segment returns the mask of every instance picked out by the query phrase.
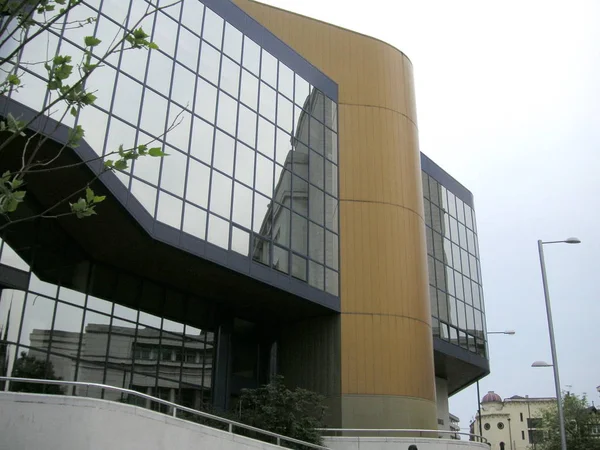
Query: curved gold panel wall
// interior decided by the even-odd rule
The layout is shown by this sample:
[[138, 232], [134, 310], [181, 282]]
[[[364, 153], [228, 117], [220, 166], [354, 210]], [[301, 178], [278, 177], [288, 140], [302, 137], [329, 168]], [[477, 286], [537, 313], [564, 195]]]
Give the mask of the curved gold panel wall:
[[428, 290], [425, 231], [412, 67], [407, 57], [396, 49], [378, 40], [312, 19], [247, 0], [234, 0], [239, 6], [337, 83], [339, 87], [339, 134], [341, 282], [341, 424], [345, 427], [377, 427], [436, 428], [435, 384]]

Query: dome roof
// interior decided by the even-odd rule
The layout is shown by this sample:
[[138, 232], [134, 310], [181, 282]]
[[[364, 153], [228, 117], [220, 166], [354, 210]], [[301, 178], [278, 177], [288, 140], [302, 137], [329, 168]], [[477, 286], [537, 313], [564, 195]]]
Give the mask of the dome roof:
[[502, 402], [502, 398], [497, 394], [493, 391], [489, 391], [482, 399], [482, 403], [497, 402]]

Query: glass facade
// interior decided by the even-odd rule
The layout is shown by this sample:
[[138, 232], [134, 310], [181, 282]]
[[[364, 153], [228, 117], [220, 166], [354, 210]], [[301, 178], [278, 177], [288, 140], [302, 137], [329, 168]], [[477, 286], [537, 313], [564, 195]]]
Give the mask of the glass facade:
[[[150, 51], [120, 51], [109, 57], [87, 82], [88, 89], [98, 90], [96, 105], [84, 108], [76, 121], [86, 130], [85, 140], [98, 155], [107, 155], [119, 148], [149, 143], [151, 147], [161, 146], [167, 157], [137, 159], [127, 171], [117, 173], [119, 179], [130, 192], [129, 201], [137, 201], [157, 221], [226, 250], [235, 252], [337, 297], [339, 282], [337, 104], [286, 64], [198, 0], [185, 0], [146, 17], [141, 25], [161, 49]], [[66, 24], [92, 17], [98, 20], [84, 27], [56, 26], [37, 39], [42, 45], [28, 45], [21, 61], [39, 61], [55, 53], [72, 55], [74, 61], [79, 60], [84, 36], [93, 34], [103, 42], [93, 50], [100, 57], [115, 36], [123, 32], [123, 25], [132, 28], [145, 13], [148, 3], [144, 0], [87, 0], [68, 14]], [[48, 100], [43, 65], [24, 65], [28, 88], [11, 94], [14, 99], [38, 111]], [[76, 125], [75, 118], [67, 114], [63, 121], [68, 126]]]
[[[211, 402], [215, 337], [212, 328], [199, 327], [202, 323], [191, 324], [202, 319], [204, 315], [196, 314], [198, 299], [156, 283], [99, 265], [86, 263], [78, 264], [76, 278], [77, 290], [63, 286], [42, 281], [31, 272], [27, 290], [3, 289], [0, 295], [0, 374], [20, 377], [73, 380], [105, 384], [131, 389], [196, 408]], [[10, 390], [56, 393], [66, 393], [72, 389], [76, 395], [82, 388], [86, 395], [121, 401], [140, 401], [115, 392], [92, 388], [45, 387], [23, 383], [12, 383]], [[28, 265], [4, 242], [0, 259], [2, 264], [29, 271]], [[143, 406], [159, 409], [159, 405], [139, 404]], [[119, 304], [106, 298], [120, 299]]]
[[431, 175], [423, 171], [422, 176], [423, 185], [431, 310], [434, 336], [438, 337], [484, 357], [487, 355], [486, 344], [485, 314], [479, 257], [476, 222], [473, 208], [466, 203]]

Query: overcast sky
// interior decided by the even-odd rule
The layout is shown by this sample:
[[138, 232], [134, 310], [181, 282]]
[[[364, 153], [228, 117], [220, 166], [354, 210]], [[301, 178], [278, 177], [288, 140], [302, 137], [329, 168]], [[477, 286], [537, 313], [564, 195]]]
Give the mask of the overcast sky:
[[[271, 4], [379, 38], [406, 52], [415, 67], [420, 149], [473, 192], [478, 222], [488, 330], [515, 329], [516, 336], [490, 336], [491, 374], [481, 382], [482, 394], [492, 389], [505, 398], [513, 395], [554, 396], [552, 369], [531, 369], [533, 360], [551, 360], [536, 240], [559, 240], [576, 235], [583, 244], [546, 246], [546, 259], [552, 301], [562, 387], [577, 393], [585, 393], [599, 405], [600, 401], [596, 388], [600, 383], [600, 352], [598, 345], [600, 318], [598, 259], [600, 252], [600, 218], [598, 176], [600, 169], [600, 1], [487, 1], [369, 0], [267, 0]], [[475, 385], [451, 398], [450, 410], [461, 418], [461, 427], [467, 427], [477, 408]]]

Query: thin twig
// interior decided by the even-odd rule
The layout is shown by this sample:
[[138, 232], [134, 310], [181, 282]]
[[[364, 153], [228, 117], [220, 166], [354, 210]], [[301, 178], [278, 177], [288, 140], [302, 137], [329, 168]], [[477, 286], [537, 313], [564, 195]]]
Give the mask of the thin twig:
[[[59, 102], [63, 100], [80, 84], [84, 83], [94, 71], [95, 69], [88, 71], [77, 83], [74, 83], [72, 87], [66, 91], [58, 98], [33, 116], [22, 128], [27, 128], [36, 120], [43, 115], [45, 111], [49, 109]], [[126, 30], [123, 34], [122, 38], [116, 43], [114, 47], [107, 52], [98, 62], [100, 64], [104, 62], [114, 51], [114, 50], [124, 42], [129, 34]], [[142, 16], [135, 25], [134, 29], [138, 27], [145, 18], [149, 15], [178, 3], [180, 0], [178, 1], [163, 7], [158, 7], [151, 13], [147, 13]], [[0, 151], [7, 147], [19, 134], [13, 134], [0, 145]]]

